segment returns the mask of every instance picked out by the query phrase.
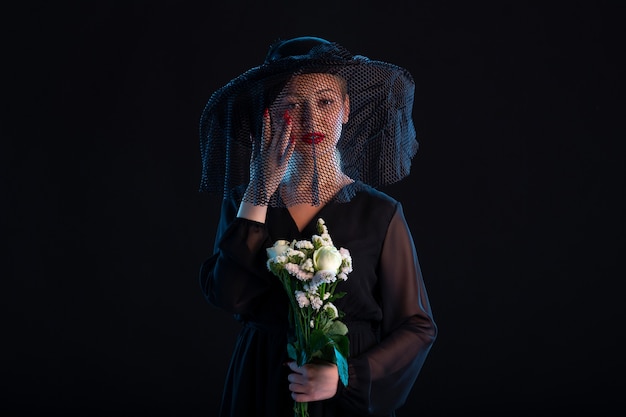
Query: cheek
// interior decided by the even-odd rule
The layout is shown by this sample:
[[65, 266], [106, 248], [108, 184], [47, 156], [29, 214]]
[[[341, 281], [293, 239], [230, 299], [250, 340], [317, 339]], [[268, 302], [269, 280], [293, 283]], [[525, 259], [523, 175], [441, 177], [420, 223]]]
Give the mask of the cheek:
[[341, 132], [343, 127], [343, 123], [344, 123], [342, 115], [341, 114], [336, 116], [338, 116], [333, 119], [334, 121], [333, 130], [339, 135]]

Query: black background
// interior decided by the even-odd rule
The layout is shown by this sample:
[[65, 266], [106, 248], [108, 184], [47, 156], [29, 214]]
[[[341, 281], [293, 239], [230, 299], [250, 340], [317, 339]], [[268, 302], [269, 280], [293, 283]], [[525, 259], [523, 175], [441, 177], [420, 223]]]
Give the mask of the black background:
[[197, 278], [199, 265], [211, 251], [219, 201], [198, 193], [200, 165], [197, 131], [200, 113], [211, 92], [250, 67], [260, 64], [271, 41], [310, 34], [337, 41], [353, 52], [407, 67], [416, 79], [415, 121], [421, 146], [410, 177], [384, 190], [401, 201], [414, 236], [440, 335], [400, 416], [515, 415], [554, 416], [614, 415], [625, 411], [623, 338], [624, 326], [624, 154], [623, 59], [624, 17], [617, 2], [423, 2], [403, 1], [267, 2], [110, 2], [32, 2], [2, 7], [2, 99], [0, 165], [2, 173], [2, 337], [0, 411], [10, 416], [215, 416], [222, 384], [238, 326], [229, 315], [214, 309], [203, 300]]

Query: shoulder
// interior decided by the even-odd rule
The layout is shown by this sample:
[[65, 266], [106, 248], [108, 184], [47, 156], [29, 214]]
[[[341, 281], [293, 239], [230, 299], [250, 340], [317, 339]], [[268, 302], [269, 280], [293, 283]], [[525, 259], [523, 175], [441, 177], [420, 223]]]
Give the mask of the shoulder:
[[372, 186], [362, 183], [357, 184], [358, 189], [355, 194], [354, 199], [357, 202], [373, 205], [377, 208], [382, 209], [396, 210], [396, 208], [400, 206], [400, 202], [384, 192], [374, 188]]
[[361, 224], [368, 224], [368, 227], [378, 227], [385, 230], [393, 217], [401, 208], [400, 204], [396, 199], [385, 193], [371, 186], [361, 182], [355, 182], [352, 197], [350, 201], [340, 205], [343, 207], [341, 211], [344, 215], [346, 219], [352, 219]]

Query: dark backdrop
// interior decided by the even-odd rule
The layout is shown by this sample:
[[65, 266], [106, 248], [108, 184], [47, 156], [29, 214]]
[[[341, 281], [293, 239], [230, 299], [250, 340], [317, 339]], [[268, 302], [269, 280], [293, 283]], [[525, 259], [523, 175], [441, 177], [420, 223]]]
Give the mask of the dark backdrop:
[[279, 37], [314, 35], [340, 42], [353, 52], [405, 66], [417, 80], [414, 116], [421, 146], [410, 177], [384, 190], [402, 201], [416, 244], [440, 335], [400, 416], [521, 415], [547, 416], [610, 415], [625, 410], [623, 337], [624, 323], [624, 173], [623, 41], [624, 17], [616, 1], [452, 3], [443, 1], [227, 2], [31, 2], [2, 7], [2, 97], [0, 167], [2, 174], [2, 338], [0, 408], [5, 416], [215, 416], [222, 383], [238, 326], [230, 316], [207, 305], [201, 294], [197, 279], [200, 262], [211, 253], [219, 201], [198, 193], [200, 165], [197, 129], [200, 112], [212, 92], [239, 73], [261, 62], [269, 44]]

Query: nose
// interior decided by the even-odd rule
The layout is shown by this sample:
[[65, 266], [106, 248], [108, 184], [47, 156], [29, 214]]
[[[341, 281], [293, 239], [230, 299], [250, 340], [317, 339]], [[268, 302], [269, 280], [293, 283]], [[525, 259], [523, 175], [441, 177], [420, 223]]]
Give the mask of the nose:
[[305, 131], [311, 132], [315, 132], [315, 113], [313, 107], [308, 103], [305, 103], [302, 105], [301, 118], [300, 122], [302, 127]]

